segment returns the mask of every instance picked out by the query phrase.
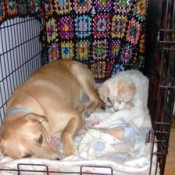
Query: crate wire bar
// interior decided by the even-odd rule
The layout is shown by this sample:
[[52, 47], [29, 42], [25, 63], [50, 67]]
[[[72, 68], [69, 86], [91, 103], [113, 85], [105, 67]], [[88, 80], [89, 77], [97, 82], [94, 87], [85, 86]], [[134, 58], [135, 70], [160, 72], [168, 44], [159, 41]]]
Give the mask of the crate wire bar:
[[[158, 158], [161, 165], [161, 171], [164, 172], [164, 170], [166, 162], [166, 156], [168, 153], [168, 146], [170, 134], [172, 118], [173, 110], [174, 106], [175, 88], [175, 44], [174, 39], [175, 29], [164, 29], [159, 31], [162, 32], [162, 36], [159, 37], [160, 40], [158, 40], [160, 45], [161, 51], [161, 60], [160, 75], [161, 75], [159, 88], [158, 101], [157, 115], [155, 131], [158, 139], [159, 137], [158, 152]], [[162, 113], [161, 115], [164, 117], [160, 117], [160, 110]], [[164, 100], [161, 99], [164, 98]], [[166, 71], [166, 76], [165, 74]]]
[[[17, 169], [0, 169], [0, 171], [9, 172], [15, 172], [19, 175], [21, 175], [26, 172], [29, 173], [26, 175], [31, 175], [35, 173], [35, 175], [39, 175], [39, 173], [45, 173], [45, 175], [54, 174], [52, 175], [61, 173], [63, 175], [78, 175], [76, 174], [83, 175], [113, 175], [113, 169], [111, 167], [97, 166], [82, 166], [80, 167], [80, 171], [76, 172], [68, 172], [49, 170], [49, 167], [47, 165], [41, 164], [28, 164], [20, 163], [17, 165]], [[33, 168], [33, 166], [37, 168], [36, 169], [30, 169], [31, 166]], [[109, 173], [104, 173], [103, 170], [107, 170], [108, 172]], [[94, 170], [97, 172], [92, 172]], [[44, 171], [43, 169], [44, 167]]]
[[[155, 121], [153, 121], [154, 135], [154, 143], [156, 142], [158, 146], [158, 150], [155, 152], [153, 151], [152, 155], [156, 155], [158, 160], [158, 166], [156, 167], [160, 167], [160, 174], [163, 175], [164, 173], [166, 161], [166, 157], [168, 153], [169, 140], [171, 127], [171, 123], [173, 118], [173, 114], [175, 95], [175, 40], [174, 36], [175, 32], [174, 26], [171, 26], [167, 24], [167, 18], [169, 10], [168, 5], [169, 7], [169, 1], [167, 1], [166, 15], [165, 16], [164, 28], [159, 30], [157, 40], [158, 38], [158, 45], [160, 52], [161, 59], [160, 68], [160, 76], [158, 93], [157, 102], [157, 108]], [[175, 3], [174, 1], [174, 5], [173, 12], [175, 9]], [[173, 20], [174, 18], [174, 12], [173, 14]]]

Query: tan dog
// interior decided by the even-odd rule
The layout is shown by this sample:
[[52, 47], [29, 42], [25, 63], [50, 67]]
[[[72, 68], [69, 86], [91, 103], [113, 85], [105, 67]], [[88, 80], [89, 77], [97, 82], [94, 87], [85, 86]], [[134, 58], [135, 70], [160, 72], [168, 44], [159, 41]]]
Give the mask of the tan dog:
[[57, 135], [61, 134], [62, 144], [63, 142], [64, 152], [66, 156], [77, 154], [77, 150], [73, 142], [73, 136], [83, 125], [83, 120], [80, 113], [83, 111], [83, 104], [81, 103], [83, 92], [89, 97], [90, 102], [89, 106], [85, 109], [85, 113], [89, 114], [98, 106], [102, 107], [103, 103], [100, 99], [94, 85], [94, 80], [90, 72], [86, 66], [81, 63], [73, 61], [58, 61], [56, 62], [49, 63], [41, 68], [27, 81], [16, 89], [9, 101], [7, 107], [7, 113], [0, 131], [0, 145], [2, 153], [13, 158], [34, 157], [53, 159], [61, 159], [60, 153], [55, 150], [50, 144], [51, 137]]

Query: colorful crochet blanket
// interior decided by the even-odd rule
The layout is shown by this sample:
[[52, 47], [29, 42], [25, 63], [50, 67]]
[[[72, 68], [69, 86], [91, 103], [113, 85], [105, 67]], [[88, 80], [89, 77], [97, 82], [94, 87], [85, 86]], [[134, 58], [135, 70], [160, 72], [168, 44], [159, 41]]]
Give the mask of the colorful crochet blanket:
[[88, 65], [92, 72], [96, 80], [103, 80], [109, 77], [119, 71], [132, 68], [139, 69], [144, 67], [144, 52], [145, 30], [145, 18], [147, 6], [147, 0], [71, 0], [50, 0], [45, 2], [46, 24], [46, 36], [42, 38], [45, 44], [47, 42], [49, 58], [51, 60], [59, 59], [70, 60], [77, 60]]
[[42, 4], [43, 4], [42, 0], [0, 0], [0, 24], [4, 21], [8, 19], [10, 19], [14, 17], [24, 17], [30, 15], [34, 15], [39, 17], [40, 19], [42, 14], [43, 16], [43, 9], [44, 9]]

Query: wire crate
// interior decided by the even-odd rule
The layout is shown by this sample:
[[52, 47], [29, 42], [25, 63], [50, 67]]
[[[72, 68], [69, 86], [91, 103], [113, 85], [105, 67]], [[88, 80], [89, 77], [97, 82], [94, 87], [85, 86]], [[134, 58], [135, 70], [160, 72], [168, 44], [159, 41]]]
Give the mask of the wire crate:
[[[6, 104], [14, 89], [28, 78], [40, 67], [49, 60], [48, 55], [49, 50], [44, 50], [40, 42], [40, 24], [35, 17], [27, 17], [23, 18], [17, 17], [13, 19], [3, 22], [0, 26], [0, 100], [0, 122], [3, 122]], [[173, 29], [161, 29], [158, 35], [158, 40], [161, 51], [161, 65], [160, 72], [161, 78], [159, 88], [156, 110], [156, 115], [152, 116], [153, 130], [149, 132], [147, 142], [151, 144], [151, 154], [149, 175], [155, 175], [159, 174], [163, 175], [166, 160], [166, 156], [168, 152], [168, 146], [171, 122], [172, 118], [172, 111], [173, 111], [175, 76], [174, 72], [175, 68], [175, 44], [172, 38], [175, 32]], [[14, 173], [19, 175], [26, 174], [28, 175], [33, 174], [45, 174], [50, 175], [58, 174], [75, 175], [73, 174], [82, 175], [114, 175], [112, 167], [106, 166], [97, 166], [83, 165], [79, 167], [79, 169], [74, 172], [66, 171], [52, 170], [47, 164], [43, 164], [18, 163], [16, 168], [9, 168], [5, 169], [0, 167], [0, 174]], [[151, 166], [156, 160], [156, 167]], [[34, 169], [30, 167], [35, 167]]]

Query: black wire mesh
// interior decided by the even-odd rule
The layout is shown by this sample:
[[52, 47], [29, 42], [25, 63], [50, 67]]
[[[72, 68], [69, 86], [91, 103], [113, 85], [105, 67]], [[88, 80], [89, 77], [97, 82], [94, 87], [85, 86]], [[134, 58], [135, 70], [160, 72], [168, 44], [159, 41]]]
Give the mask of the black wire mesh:
[[[56, 170], [50, 170], [48, 166], [43, 164], [27, 164], [21, 163], [19, 164], [18, 164], [16, 169], [0, 169], [0, 171], [6, 173], [4, 172], [12, 173], [18, 175], [22, 175], [26, 173], [27, 173], [27, 175], [61, 175], [59, 174], [64, 175], [113, 175], [113, 171], [111, 167], [99, 166], [80, 166], [80, 170], [77, 172], [62, 171]], [[92, 172], [95, 171], [97, 172]]]
[[16, 18], [8, 20], [1, 24], [0, 29], [0, 100], [0, 122], [2, 123], [4, 116], [5, 108], [7, 101], [14, 90], [17, 86], [23, 82], [37, 69], [41, 66], [41, 44], [39, 43], [40, 27], [39, 22], [33, 17], [27, 17], [25, 18]]

